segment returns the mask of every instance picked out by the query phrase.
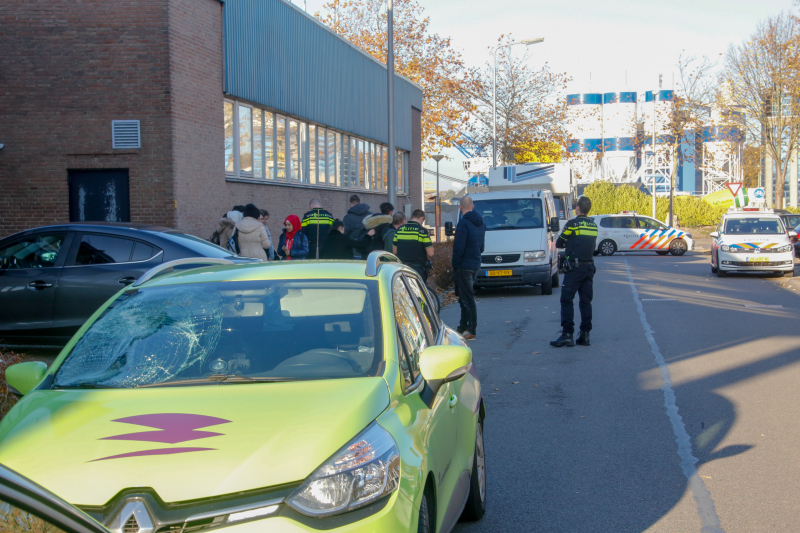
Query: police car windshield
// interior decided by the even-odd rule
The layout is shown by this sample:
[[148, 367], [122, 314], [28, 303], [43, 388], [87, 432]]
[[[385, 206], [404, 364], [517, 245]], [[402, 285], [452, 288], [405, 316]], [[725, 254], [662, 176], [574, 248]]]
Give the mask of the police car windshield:
[[476, 200], [473, 207], [482, 217], [488, 231], [520, 229], [544, 228], [544, 218], [541, 199], [530, 198], [528, 199], [506, 199]]
[[783, 234], [785, 231], [782, 223], [779, 218], [762, 218], [749, 217], [745, 218], [730, 218], [725, 221], [724, 234], [740, 235], [759, 234], [757, 235], [770, 234]]

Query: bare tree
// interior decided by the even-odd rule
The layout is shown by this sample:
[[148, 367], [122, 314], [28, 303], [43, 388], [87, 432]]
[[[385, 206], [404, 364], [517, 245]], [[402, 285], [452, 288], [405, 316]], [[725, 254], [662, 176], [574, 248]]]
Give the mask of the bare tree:
[[783, 208], [785, 178], [791, 158], [796, 156], [800, 126], [800, 80], [797, 75], [800, 64], [800, 46], [797, 41], [800, 36], [797, 19], [788, 13], [782, 13], [759, 24], [754, 34], [739, 45], [731, 45], [725, 56], [725, 65], [720, 79], [725, 95], [747, 115], [746, 125], [751, 139], [761, 139], [764, 153], [775, 162], [775, 207]]
[[[547, 64], [537, 70], [528, 66], [527, 61], [532, 55], [528, 49], [521, 55], [514, 55], [510, 47], [503, 47], [497, 53], [497, 137], [499, 158], [506, 161], [513, 161], [516, 152], [525, 148], [530, 149], [531, 143], [557, 143], [562, 146], [567, 144], [568, 137], [566, 129], [566, 102], [563, 93], [570, 78], [564, 73], [554, 73]], [[478, 144], [491, 150], [493, 113], [493, 73], [494, 54], [480, 73], [475, 90], [471, 93], [474, 107], [471, 134]], [[512, 42], [507, 36], [500, 36], [498, 46]]]

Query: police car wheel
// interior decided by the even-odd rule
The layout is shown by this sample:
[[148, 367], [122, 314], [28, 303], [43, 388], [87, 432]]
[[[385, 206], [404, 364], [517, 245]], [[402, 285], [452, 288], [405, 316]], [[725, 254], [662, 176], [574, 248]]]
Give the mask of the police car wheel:
[[611, 256], [617, 251], [617, 247], [615, 243], [611, 240], [603, 240], [598, 247], [599, 253], [604, 256]]
[[716, 274], [718, 270], [717, 267], [715, 267], [712, 263], [711, 268], [711, 270], [712, 274]]
[[726, 277], [727, 273], [723, 270], [720, 268], [718, 268], [716, 273], [717, 275], [717, 277], [721, 278]]
[[669, 251], [672, 255], [677, 256], [681, 256], [685, 254], [688, 248], [685, 241], [682, 239], [674, 239], [670, 244]]

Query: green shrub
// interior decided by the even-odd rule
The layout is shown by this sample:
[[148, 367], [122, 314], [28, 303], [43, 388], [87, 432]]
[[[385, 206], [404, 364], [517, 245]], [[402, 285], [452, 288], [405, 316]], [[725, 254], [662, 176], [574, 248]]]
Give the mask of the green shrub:
[[[592, 199], [592, 209], [591, 214], [596, 215], [618, 213], [622, 211], [633, 211], [645, 215], [652, 214], [652, 197], [644, 193], [639, 189], [628, 185], [616, 186], [606, 181], [596, 181], [585, 188], [584, 195]], [[674, 214], [681, 226], [692, 227], [716, 225], [728, 208], [727, 204], [711, 204], [698, 197], [686, 196], [675, 196], [674, 201]], [[656, 219], [663, 221], [668, 220], [669, 198], [665, 196], [656, 198]]]

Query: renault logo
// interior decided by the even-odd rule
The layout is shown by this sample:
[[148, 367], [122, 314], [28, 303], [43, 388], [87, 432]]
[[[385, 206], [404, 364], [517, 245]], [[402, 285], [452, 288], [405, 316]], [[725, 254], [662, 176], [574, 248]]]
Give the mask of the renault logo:
[[495, 262], [497, 263], [501, 263], [503, 260], [502, 256], [496, 256], [495, 258]]
[[127, 502], [119, 513], [110, 524], [109, 529], [114, 533], [153, 533], [154, 527], [152, 520], [142, 500], [133, 500]]

